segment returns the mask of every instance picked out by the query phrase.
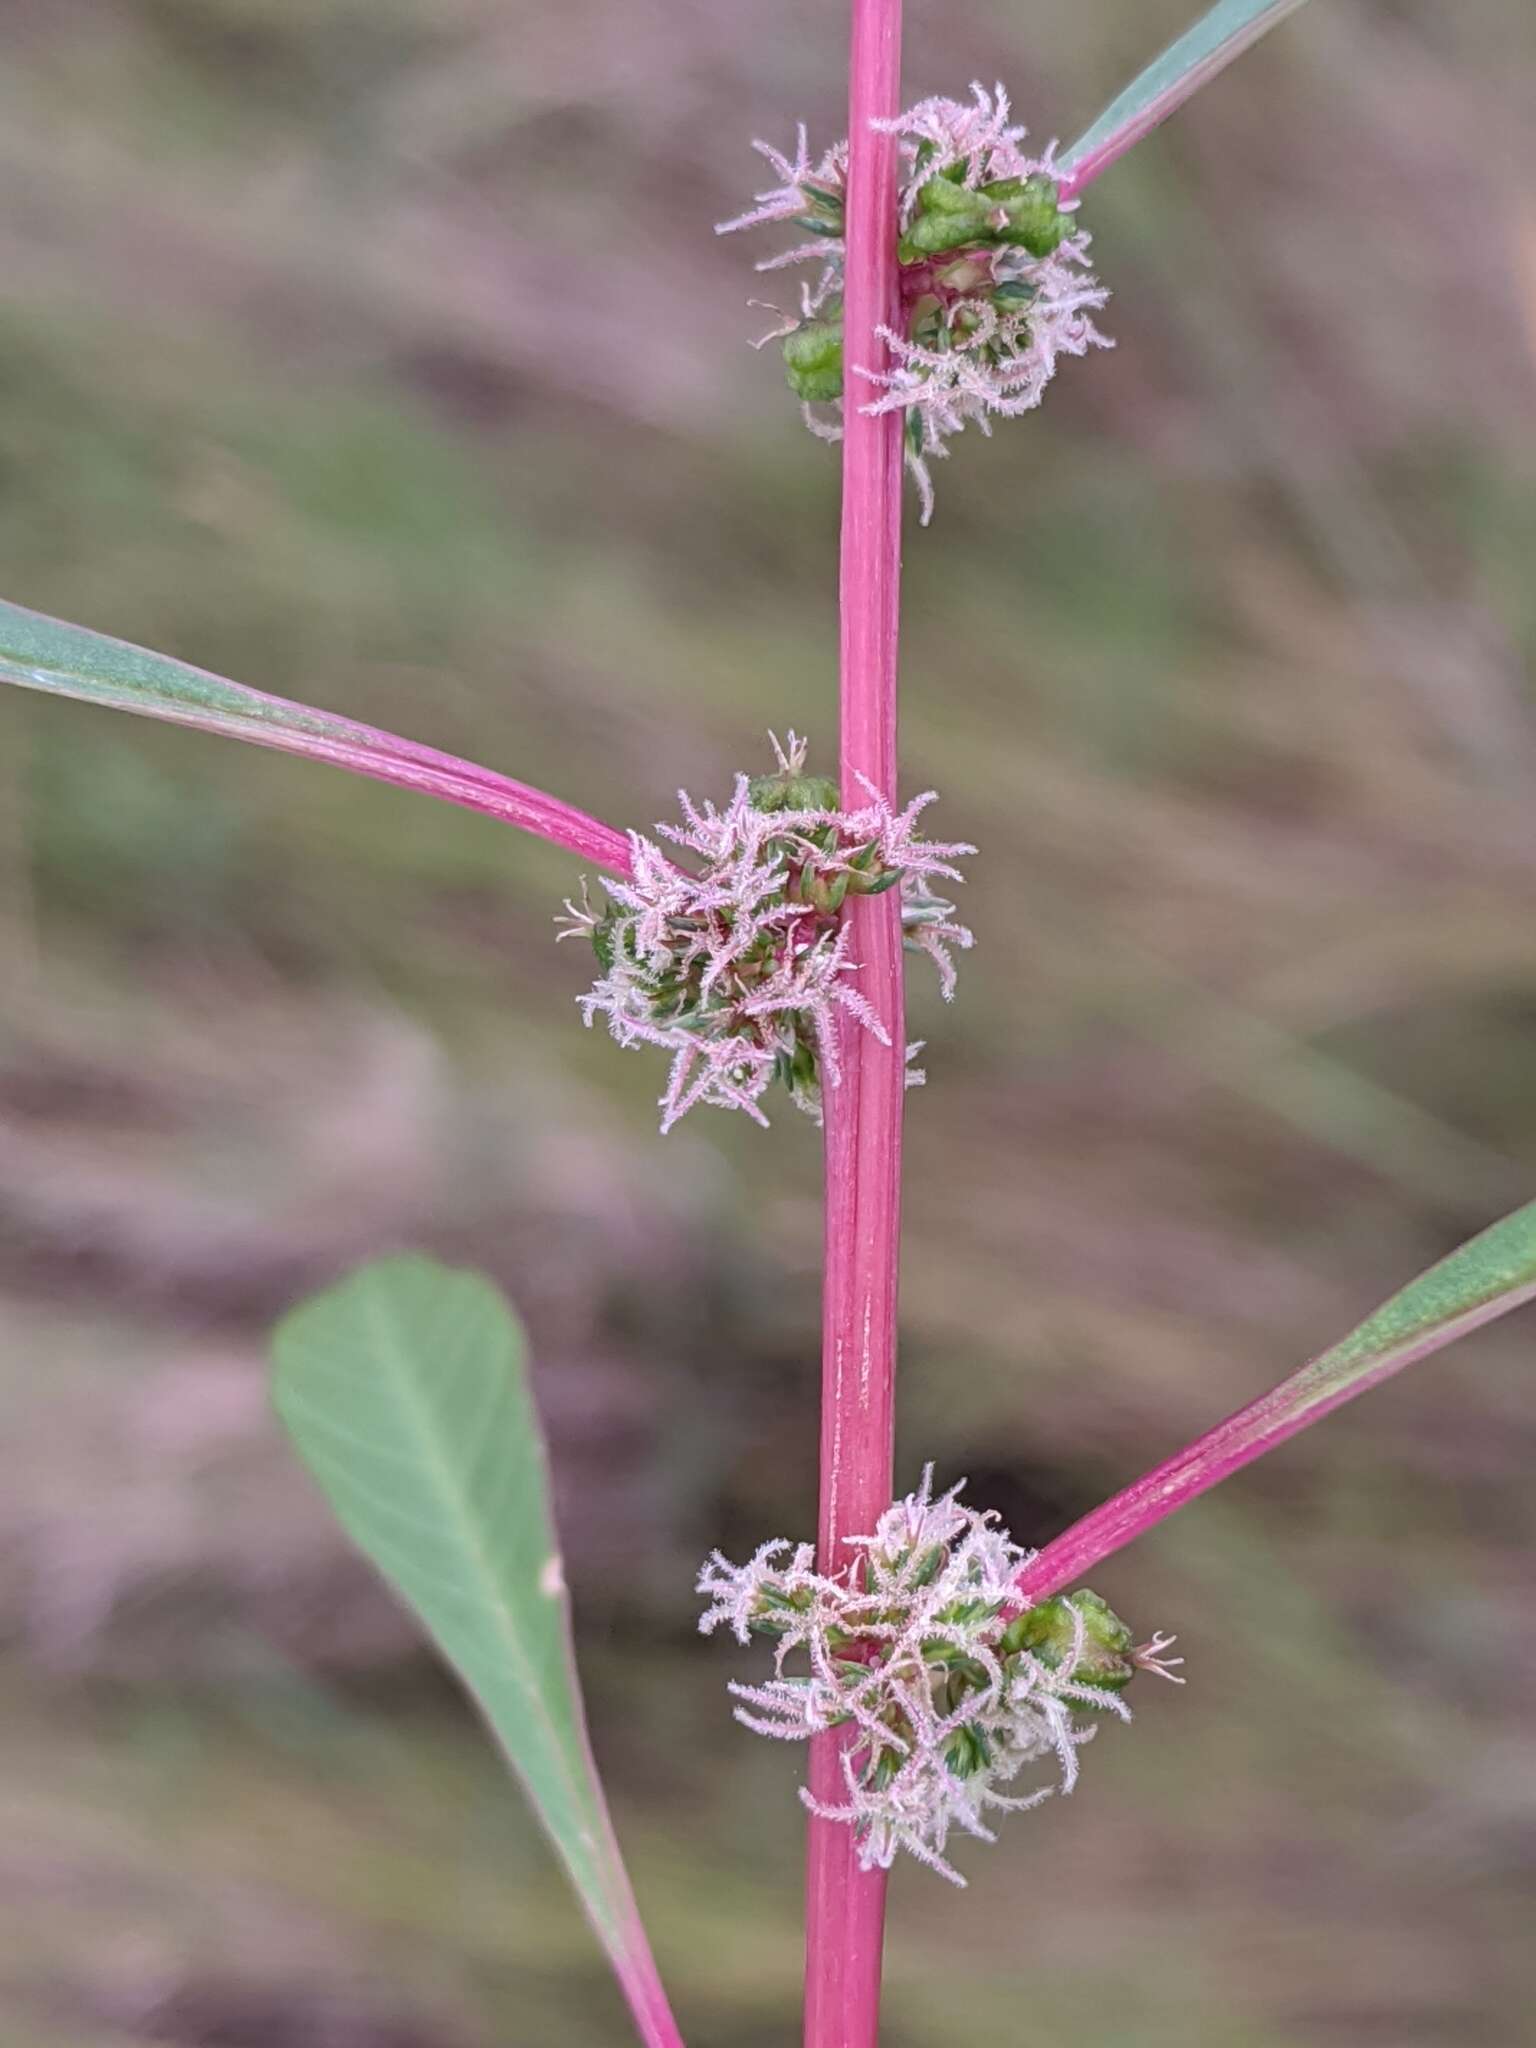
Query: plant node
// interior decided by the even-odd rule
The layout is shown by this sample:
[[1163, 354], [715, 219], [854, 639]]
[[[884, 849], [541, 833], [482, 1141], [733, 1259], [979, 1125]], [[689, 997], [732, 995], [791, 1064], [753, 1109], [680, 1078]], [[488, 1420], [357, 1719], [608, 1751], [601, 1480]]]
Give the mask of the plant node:
[[974, 847], [928, 840], [916, 828], [932, 791], [897, 811], [867, 782], [862, 806], [840, 809], [836, 784], [805, 770], [805, 744], [791, 733], [772, 773], [754, 778], [739, 774], [731, 801], [721, 810], [679, 792], [682, 825], [658, 824], [657, 833], [697, 863], [685, 868], [653, 841], [631, 833], [631, 877], [604, 882], [608, 902], [594, 908], [584, 885], [579, 903], [566, 902], [561, 937], [586, 934], [602, 971], [590, 992], [578, 999], [588, 1026], [602, 1013], [621, 1046], [659, 1045], [675, 1055], [661, 1104], [663, 1133], [698, 1102], [742, 1110], [766, 1125], [760, 1099], [776, 1080], [801, 1110], [820, 1120], [822, 1087], [839, 1083], [837, 1032], [840, 1013], [888, 1044], [887, 1028], [856, 985], [843, 907], [850, 898], [900, 890], [905, 943], [934, 960], [946, 1000], [956, 983], [952, 948], [966, 949], [973, 939], [937, 886], [962, 879], [953, 863]]
[[[897, 251], [901, 298], [901, 325], [879, 330], [889, 352], [888, 367], [852, 366], [870, 388], [864, 411], [905, 414], [905, 458], [919, 488], [924, 524], [934, 508], [930, 464], [971, 421], [988, 433], [992, 416], [1010, 417], [1038, 406], [1059, 358], [1110, 345], [1091, 317], [1109, 298], [1089, 267], [1090, 236], [1076, 221], [1076, 200], [1063, 200], [1053, 164], [1054, 142], [1037, 158], [1022, 151], [1026, 128], [1010, 122], [1010, 100], [1000, 84], [991, 95], [976, 83], [971, 103], [930, 97], [881, 127], [899, 137], [902, 171]], [[807, 262], [816, 266], [816, 281], [801, 287], [799, 315], [786, 314], [772, 337], [782, 341], [787, 381], [807, 409], [807, 423], [823, 438], [837, 439], [846, 391], [842, 307], [846, 141], [813, 162], [802, 124], [793, 158], [760, 141], [754, 144], [781, 181], [718, 233], [783, 221], [811, 236], [757, 266], [761, 272]], [[808, 410], [832, 407], [831, 419]]]
[[[758, 1634], [775, 1642], [773, 1678], [759, 1685], [731, 1684], [740, 1722], [762, 1735], [795, 1741], [835, 1728], [849, 1731], [841, 1757], [847, 1801], [830, 1807], [801, 1792], [813, 1813], [854, 1827], [863, 1868], [888, 1867], [903, 1849], [957, 1885], [965, 1882], [945, 1855], [951, 1828], [993, 1841], [986, 1813], [1026, 1809], [1077, 1783], [1079, 1748], [1094, 1735], [1096, 1714], [1131, 1718], [1122, 1694], [1140, 1669], [1174, 1678], [1164, 1654], [1174, 1639], [1160, 1635], [1135, 1649], [1131, 1630], [1090, 1590], [1055, 1596], [1017, 1614], [1016, 1574], [1029, 1558], [990, 1514], [960, 1504], [961, 1482], [935, 1501], [930, 1465], [918, 1490], [884, 1511], [873, 1535], [849, 1540], [858, 1556], [836, 1574], [817, 1572], [812, 1545], [770, 1541], [740, 1567], [714, 1552], [701, 1571], [697, 1589], [710, 1602], [699, 1624], [705, 1633], [728, 1626], [742, 1645]], [[1029, 1764], [1050, 1755], [1057, 1761], [1057, 1782], [1021, 1795], [1003, 1792]]]

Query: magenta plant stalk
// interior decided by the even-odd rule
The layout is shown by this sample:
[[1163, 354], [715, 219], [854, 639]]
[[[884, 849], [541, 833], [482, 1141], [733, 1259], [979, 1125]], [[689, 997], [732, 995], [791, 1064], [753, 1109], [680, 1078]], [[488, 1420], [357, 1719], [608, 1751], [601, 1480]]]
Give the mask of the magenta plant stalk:
[[631, 871], [632, 849], [628, 835], [549, 793], [464, 759], [332, 712], [252, 688], [162, 654], [0, 601], [0, 682], [153, 718], [333, 765], [364, 777], [427, 795], [510, 824], [621, 877]]
[[[1352, 1365], [1350, 1341], [1311, 1361], [1090, 1512], [1045, 1546], [1020, 1572], [1015, 1583], [1023, 1604], [1038, 1602], [1080, 1579], [1083, 1574], [1225, 1479], [1399, 1371], [1536, 1297], [1536, 1280], [1526, 1279], [1421, 1329], [1408, 1341], [1384, 1350], [1363, 1367]], [[1483, 1236], [1490, 1238], [1513, 1222], [1529, 1230], [1530, 1212], [1522, 1211]]]
[[[700, 1573], [704, 1629], [776, 1636], [780, 1661], [767, 1684], [732, 1686], [747, 1727], [810, 1742], [805, 2048], [878, 2048], [887, 1864], [899, 1848], [958, 1883], [944, 1850], [952, 1828], [991, 1839], [982, 1814], [1035, 1801], [998, 1792], [1021, 1766], [1054, 1751], [1065, 1791], [1076, 1781], [1074, 1707], [1112, 1708], [1138, 1668], [1174, 1677], [1162, 1633], [1140, 1646], [1095, 1593], [1051, 1597], [1221, 1481], [1398, 1371], [1536, 1296], [1536, 1202], [1491, 1225], [1403, 1288], [1340, 1342], [1098, 1507], [1029, 1559], [989, 1515], [922, 1486], [892, 1505], [905, 1028], [902, 888], [912, 887], [914, 941], [953, 979], [948, 942], [971, 943], [926, 885], [972, 848], [929, 841], [895, 805], [903, 446], [931, 510], [924, 454], [972, 420], [1031, 409], [1056, 360], [1101, 342], [1087, 317], [1106, 295], [1086, 269], [1088, 241], [1059, 210], [1301, 0], [1218, 0], [1059, 158], [1025, 159], [1003, 87], [900, 111], [901, 0], [851, 0], [849, 143], [812, 162], [803, 129], [793, 158], [759, 143], [780, 184], [730, 227], [792, 219], [816, 239], [788, 256], [824, 266], [782, 331], [790, 383], [808, 408], [839, 404], [843, 445], [840, 611], [841, 810], [791, 733], [765, 797], [745, 775], [725, 812], [682, 798], [685, 823], [661, 838], [699, 856], [701, 872], [543, 792], [439, 751], [0, 602], [0, 682], [156, 717], [318, 760], [500, 818], [619, 876], [606, 907], [569, 903], [563, 925], [589, 935], [603, 973], [582, 1007], [608, 1016], [621, 1043], [665, 1044], [675, 1055], [662, 1129], [700, 1100], [751, 1112], [771, 1078], [825, 1119], [823, 1379], [817, 1549], [771, 1541], [739, 1568], [716, 1551]], [[623, 1868], [586, 1734], [521, 1330], [488, 1283], [411, 1258], [381, 1261], [291, 1317], [279, 1336], [279, 1411], [349, 1532], [424, 1621], [499, 1735], [606, 1947], [646, 2048], [683, 2048]], [[939, 307], [941, 347], [903, 329], [902, 275]], [[504, 1419], [511, 1484], [483, 1458], [486, 1416]], [[784, 1652], [810, 1653], [820, 1689], [783, 1669]], [[448, 1545], [415, 1550], [401, 1538], [407, 1523]], [[807, 917], [815, 944], [772, 948]], [[936, 1720], [934, 1678], [960, 1690]], [[924, 261], [902, 266], [897, 232]]]
[[670, 2006], [636, 1908], [631, 1932], [638, 1946], [622, 1959], [616, 1958], [614, 1965], [622, 1993], [628, 2005], [645, 2048], [687, 2048]]
[[[840, 1026], [841, 1084], [825, 1090], [825, 1249], [818, 1545], [822, 1571], [834, 1572], [850, 1558], [845, 1539], [871, 1531], [892, 1495], [902, 1122], [906, 1067], [901, 909], [897, 893], [849, 899], [849, 921], [859, 986], [885, 1027], [885, 1043], [847, 1018]], [[893, 802], [897, 784], [897, 690], [902, 491], [901, 415], [869, 416], [858, 405], [859, 371], [884, 369], [886, 350], [876, 331], [898, 319], [896, 139], [871, 125], [900, 111], [901, 0], [852, 0], [844, 326], [848, 389], [844, 426], [840, 593], [840, 772], [843, 803], [859, 802], [862, 777]], [[805, 2048], [873, 2048], [878, 2038], [886, 1873], [860, 1869], [854, 1830], [812, 1814], [808, 1840]], [[817, 1736], [810, 1749], [810, 1792], [824, 1806], [845, 1804], [842, 1731]]]
[[1304, 4], [1306, 0], [1220, 0], [1150, 65], [1059, 160], [1059, 194], [1064, 201], [1074, 199], [1124, 155], [1177, 111], [1185, 102], [1287, 16]]

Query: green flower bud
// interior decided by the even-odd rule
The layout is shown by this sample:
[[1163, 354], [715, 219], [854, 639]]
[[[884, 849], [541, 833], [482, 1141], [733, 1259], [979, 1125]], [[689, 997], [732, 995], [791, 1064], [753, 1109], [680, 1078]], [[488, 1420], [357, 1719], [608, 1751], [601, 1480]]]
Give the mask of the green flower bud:
[[966, 1724], [955, 1730], [945, 1748], [944, 1762], [951, 1774], [958, 1778], [967, 1778], [988, 1767], [992, 1761], [991, 1746], [983, 1730], [975, 1724]]
[[820, 217], [837, 221], [840, 229], [844, 213], [844, 198], [842, 193], [806, 183], [803, 188], [814, 212]]
[[775, 1637], [788, 1633], [797, 1615], [803, 1615], [810, 1605], [811, 1596], [808, 1590], [787, 1594], [765, 1587], [760, 1594], [758, 1608], [748, 1619], [748, 1627], [754, 1633]]
[[802, 899], [824, 914], [831, 915], [840, 910], [853, 878], [844, 871], [827, 877], [808, 868], [802, 871], [800, 893]]
[[883, 1749], [868, 1770], [866, 1781], [872, 1791], [878, 1792], [886, 1788], [894, 1777], [900, 1763], [899, 1754]]
[[989, 1619], [1000, 1611], [1001, 1603], [993, 1599], [976, 1598], [953, 1603], [941, 1611], [939, 1618], [947, 1626], [964, 1626]]
[[911, 1583], [918, 1588], [932, 1583], [948, 1557], [948, 1547], [942, 1543], [935, 1543], [927, 1548], [918, 1558], [911, 1576]]
[[829, 238], [840, 238], [844, 232], [844, 201], [841, 193], [807, 185], [804, 189], [810, 204], [810, 212], [796, 217], [796, 225], [814, 234]]
[[857, 895], [874, 896], [884, 893], [902, 880], [904, 871], [898, 868], [890, 868], [871, 873], [854, 873], [845, 877], [849, 892]]
[[1082, 1621], [1083, 1645], [1070, 1674], [1072, 1682], [1108, 1691], [1122, 1691], [1134, 1675], [1135, 1667], [1130, 1657], [1132, 1633], [1100, 1596], [1086, 1589], [1069, 1595], [1058, 1595], [1037, 1604], [1009, 1624], [998, 1645], [1004, 1656], [1027, 1650], [1052, 1670], [1060, 1669], [1072, 1659], [1077, 1636], [1077, 1617]]
[[776, 1061], [776, 1077], [790, 1092], [814, 1090], [819, 1084], [819, 1074], [816, 1054], [813, 1047], [800, 1039], [791, 1053], [779, 1052]]
[[619, 918], [618, 907], [610, 902], [602, 916], [593, 923], [590, 929], [591, 943], [600, 967], [605, 974], [613, 969], [615, 954], [615, 936]]
[[787, 382], [796, 395], [808, 403], [829, 402], [843, 396], [843, 324], [839, 318], [805, 321], [784, 339], [783, 348]]

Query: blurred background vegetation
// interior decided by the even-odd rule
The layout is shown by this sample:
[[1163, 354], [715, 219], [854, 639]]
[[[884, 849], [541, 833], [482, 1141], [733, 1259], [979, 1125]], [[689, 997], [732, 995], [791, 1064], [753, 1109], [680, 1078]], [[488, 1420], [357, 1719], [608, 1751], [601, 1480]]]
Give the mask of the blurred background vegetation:
[[[416, 1243], [494, 1271], [530, 1320], [556, 1459], [596, 1741], [691, 2048], [773, 2048], [796, 2037], [800, 1760], [734, 1730], [722, 1686], [740, 1660], [693, 1637], [697, 1557], [813, 1525], [818, 1143], [787, 1111], [768, 1135], [706, 1112], [657, 1139], [658, 1068], [576, 1028], [584, 961], [550, 939], [572, 864], [494, 825], [314, 767], [13, 694], [0, 698], [0, 1737], [0, 2040], [9, 2048], [609, 2048], [628, 2034], [576, 1910], [458, 1698], [332, 1531], [266, 1413], [263, 1332], [293, 1298], [369, 1250]], [[1536, 1180], [1535, 703], [1536, 18], [1521, 0], [1317, 0], [1091, 195], [1115, 354], [1067, 365], [1038, 418], [955, 450], [931, 532], [909, 535], [904, 724], [909, 788], [942, 788], [942, 829], [981, 844], [964, 908], [979, 937], [952, 1014], [913, 976], [932, 1086], [911, 1102], [901, 1479], [931, 1456], [1035, 1541], [1321, 1345]], [[0, 13], [0, 586], [9, 597], [481, 758], [639, 826], [761, 760], [769, 724], [833, 745], [835, 459], [801, 432], [757, 334], [751, 249], [710, 232], [756, 182], [749, 137], [842, 132], [843, 9], [813, 0], [15, 0]], [[1536, 1393], [1528, 1317], [1478, 1338], [1291, 1447], [1097, 1577], [1135, 1623], [1179, 1630], [1191, 1681], [1097, 1743], [1081, 1789], [966, 1856], [968, 1893], [905, 1870], [894, 1887], [888, 2041], [1269, 2047], [1529, 2042], [1536, 1854]], [[1038, 132], [1073, 134], [1194, 8], [1177, 0], [911, 0], [911, 94], [1002, 76]]]

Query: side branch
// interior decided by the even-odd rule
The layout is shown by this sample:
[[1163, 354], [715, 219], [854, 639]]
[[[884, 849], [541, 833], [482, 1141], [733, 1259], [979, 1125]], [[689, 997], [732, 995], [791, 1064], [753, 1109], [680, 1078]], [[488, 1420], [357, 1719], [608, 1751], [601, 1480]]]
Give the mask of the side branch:
[[632, 863], [629, 837], [552, 795], [465, 760], [335, 714], [261, 692], [161, 654], [0, 601], [0, 682], [177, 724], [320, 761], [497, 818], [578, 855], [610, 873], [628, 875]]

